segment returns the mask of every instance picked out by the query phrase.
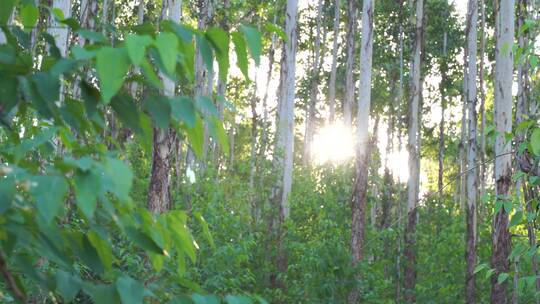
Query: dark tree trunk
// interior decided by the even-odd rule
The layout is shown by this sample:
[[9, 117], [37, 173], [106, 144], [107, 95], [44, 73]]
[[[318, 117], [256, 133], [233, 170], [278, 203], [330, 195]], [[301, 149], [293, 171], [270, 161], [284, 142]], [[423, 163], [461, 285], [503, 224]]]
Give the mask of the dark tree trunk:
[[170, 177], [169, 173], [172, 151], [174, 143], [174, 138], [173, 131], [154, 128], [153, 152], [152, 165], [152, 170], [149, 190], [148, 195], [148, 207], [150, 211], [158, 213], [164, 212], [169, 209], [170, 195], [169, 191]]

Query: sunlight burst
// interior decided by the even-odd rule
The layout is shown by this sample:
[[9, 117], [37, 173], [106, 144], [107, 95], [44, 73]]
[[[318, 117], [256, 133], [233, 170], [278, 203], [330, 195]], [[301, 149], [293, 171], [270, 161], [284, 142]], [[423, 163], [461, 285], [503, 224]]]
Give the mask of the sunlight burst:
[[351, 128], [347, 127], [342, 123], [333, 123], [335, 124], [328, 125], [320, 129], [318, 133], [314, 136], [312, 153], [314, 162], [318, 164], [323, 164], [329, 162], [336, 164], [346, 162], [354, 157], [355, 140]]

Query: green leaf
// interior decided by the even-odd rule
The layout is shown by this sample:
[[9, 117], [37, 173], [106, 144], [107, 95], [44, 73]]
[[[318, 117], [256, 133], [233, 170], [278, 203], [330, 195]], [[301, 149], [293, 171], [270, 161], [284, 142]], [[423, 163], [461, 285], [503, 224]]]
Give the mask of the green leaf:
[[495, 271], [495, 269], [488, 269], [485, 276], [485, 279], [487, 279], [491, 277]]
[[229, 65], [229, 38], [226, 32], [222, 29], [213, 27], [206, 31], [206, 36], [211, 43], [214, 48], [219, 67], [219, 77], [224, 80], [227, 78], [228, 71]]
[[130, 96], [123, 94], [118, 94], [112, 98], [111, 103], [110, 103], [117, 116], [125, 125], [136, 133], [141, 134], [142, 130], [140, 123], [139, 111], [133, 100]]
[[143, 249], [144, 249], [151, 252], [159, 254], [163, 254], [163, 250], [157, 245], [155, 241], [144, 233], [133, 227], [126, 227], [125, 231], [129, 238], [137, 245]]
[[0, 73], [0, 103], [3, 107], [1, 115], [5, 117], [11, 110], [19, 102], [18, 89], [18, 81], [16, 77], [7, 73], [6, 74]]
[[227, 134], [224, 128], [222, 123], [218, 118], [214, 117], [212, 117], [209, 122], [209, 127], [210, 133], [213, 138], [217, 140], [221, 148], [225, 155], [228, 155], [229, 149], [228, 135]]
[[192, 301], [193, 300], [195, 304], [218, 304], [221, 302], [220, 301], [216, 296], [212, 295], [203, 295], [196, 293], [192, 295], [191, 296]]
[[143, 107], [150, 115], [157, 126], [164, 130], [168, 128], [170, 123], [171, 111], [171, 106], [170, 102], [168, 98], [164, 96], [149, 96], [144, 102]]
[[238, 32], [233, 32], [232, 35], [232, 40], [234, 44], [235, 51], [237, 59], [237, 65], [243, 74], [246, 79], [249, 79], [248, 68], [248, 63], [246, 47], [246, 43], [242, 34]]
[[109, 41], [106, 36], [105, 37], [102, 33], [86, 29], [81, 29], [77, 31], [77, 32], [79, 36], [88, 40], [94, 41], [94, 42], [107, 44]]
[[215, 106], [210, 98], [206, 96], [196, 96], [196, 102], [195, 104], [201, 113], [206, 116], [210, 115], [211, 116], [217, 117], [220, 115], [219, 114]]
[[20, 17], [23, 25], [25, 29], [25, 31], [28, 31], [32, 29], [36, 24], [38, 20], [39, 16], [39, 11], [37, 7], [32, 4], [26, 4], [20, 11]]
[[252, 302], [253, 301], [249, 298], [245, 296], [238, 296], [228, 295], [225, 297], [225, 301], [229, 304], [251, 304]]
[[139, 282], [128, 276], [123, 276], [117, 279], [116, 288], [119, 294], [121, 299], [121, 303], [126, 304], [142, 304], [143, 300], [145, 287]]
[[155, 271], [159, 273], [163, 268], [165, 260], [165, 256], [161, 254], [149, 253], [148, 256], [149, 254], [150, 261]]
[[18, 145], [14, 148], [15, 162], [19, 162], [20, 159], [24, 158], [25, 154], [30, 151], [34, 150], [40, 146], [50, 141], [53, 136], [54, 136], [59, 129], [55, 127], [51, 127], [44, 130], [39, 133], [32, 138], [25, 139]]
[[512, 217], [511, 221], [510, 222], [509, 227], [512, 227], [517, 225], [521, 223], [521, 221], [523, 218], [523, 212], [521, 211], [517, 211]]
[[509, 274], [507, 273], [500, 273], [497, 280], [497, 284], [502, 284], [509, 276]]
[[0, 25], [4, 25], [8, 23], [9, 19], [11, 16], [13, 9], [18, 2], [18, 0], [4, 0], [0, 1]]
[[534, 129], [531, 135], [530, 143], [531, 151], [534, 155], [539, 156], [540, 156], [540, 128], [535, 128], [537, 129]]
[[96, 57], [97, 53], [97, 51], [87, 49], [77, 45], [71, 47], [71, 52], [74, 58], [78, 60], [87, 60]]
[[257, 29], [249, 26], [242, 26], [241, 28], [244, 33], [250, 53], [255, 62], [257, 66], [260, 64], [260, 58], [262, 50], [262, 41], [260, 33]]
[[93, 247], [94, 247], [101, 261], [105, 268], [108, 272], [112, 270], [112, 265], [113, 257], [112, 250], [109, 243], [101, 238], [96, 231], [92, 230], [87, 233], [88, 239]]
[[100, 175], [96, 173], [92, 170], [86, 172], [79, 170], [77, 170], [74, 176], [75, 188], [75, 194], [77, 201], [77, 205], [86, 218], [91, 220], [97, 207], [97, 200], [98, 196], [101, 192], [101, 179]]
[[177, 97], [170, 100], [170, 102], [172, 117], [178, 121], [184, 122], [187, 126], [191, 128], [195, 126], [196, 120], [196, 115], [193, 100], [188, 97]]
[[96, 285], [90, 284], [85, 284], [83, 288], [86, 293], [93, 299], [93, 303], [106, 304], [118, 304], [121, 300], [117, 291], [117, 285], [110, 285], [100, 284]]
[[147, 46], [152, 44], [153, 40], [150, 36], [146, 35], [140, 35], [128, 34], [125, 40], [127, 51], [132, 63], [137, 66], [141, 64], [145, 54], [145, 50]]
[[195, 211], [194, 213], [193, 211], [193, 215], [199, 223], [201, 225], [204, 236], [206, 237], [210, 244], [214, 249], [215, 245], [215, 244], [209, 228], [208, 224], [200, 212]]
[[[9, 209], [12, 205], [16, 192], [17, 188], [14, 177], [8, 177], [6, 178], [0, 178], [0, 214], [2, 214]], [[8, 167], [2, 167], [4, 170]]]
[[33, 176], [32, 181], [33, 186], [30, 189], [30, 193], [35, 197], [38, 211], [49, 224], [57, 215], [58, 215], [64, 204], [64, 198], [68, 190], [68, 185], [65, 179], [60, 176]]
[[203, 152], [204, 138], [204, 128], [202, 119], [198, 116], [196, 116], [196, 122], [194, 127], [193, 128], [187, 127], [186, 130], [187, 136], [190, 146], [194, 152], [197, 157], [201, 157]]
[[485, 269], [489, 266], [487, 264], [483, 263], [484, 264], [480, 264], [475, 267], [473, 274], [476, 274], [484, 269]]
[[159, 89], [163, 88], [163, 85], [160, 79], [154, 70], [153, 66], [145, 59], [144, 58], [141, 64], [141, 65], [143, 73], [146, 77], [150, 84]]
[[36, 87], [38, 92], [45, 102], [50, 103], [57, 101], [59, 96], [60, 90], [60, 84], [57, 78], [53, 77], [49, 74], [44, 72], [38, 72], [32, 76], [32, 80]]
[[197, 39], [199, 51], [202, 57], [206, 67], [209, 71], [213, 71], [213, 54], [212, 47], [209, 42], [205, 37], [206, 36], [197, 36]]
[[268, 32], [277, 34], [284, 42], [288, 41], [288, 38], [284, 31], [278, 26], [272, 23], [267, 23], [265, 26], [265, 28]]
[[512, 201], [507, 201], [503, 202], [503, 207], [505, 211], [505, 212], [509, 214], [512, 210], [513, 209], [513, 205]]
[[111, 99], [121, 88], [124, 82], [124, 77], [128, 71], [129, 67], [129, 59], [124, 49], [118, 48], [104, 47], [97, 52], [96, 65], [98, 76], [102, 90], [103, 99], [105, 103], [108, 103]]
[[78, 293], [82, 287], [81, 279], [61, 270], [58, 270], [56, 274], [56, 283], [57, 289], [59, 293], [62, 297], [65, 303], [68, 303], [72, 301]]
[[104, 167], [106, 175], [105, 184], [107, 190], [115, 194], [120, 200], [125, 202], [130, 201], [129, 193], [131, 189], [133, 180], [133, 174], [130, 167], [122, 161], [118, 159], [108, 157], [105, 161]]
[[154, 44], [157, 48], [161, 59], [168, 75], [174, 75], [178, 53], [178, 40], [176, 36], [172, 33], [167, 32], [163, 32], [158, 35]]

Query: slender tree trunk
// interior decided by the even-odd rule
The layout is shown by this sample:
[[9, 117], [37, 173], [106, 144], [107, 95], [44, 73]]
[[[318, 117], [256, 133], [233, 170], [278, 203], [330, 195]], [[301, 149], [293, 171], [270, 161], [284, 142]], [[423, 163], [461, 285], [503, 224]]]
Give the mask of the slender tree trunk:
[[[525, 60], [520, 60], [517, 69], [517, 80], [518, 86], [516, 112], [516, 125], [520, 125], [524, 121], [530, 116], [529, 112], [530, 108], [529, 104], [531, 99], [530, 88], [530, 80], [529, 73], [530, 63], [526, 58]], [[534, 212], [533, 202], [534, 196], [534, 191], [524, 180], [522, 186], [525, 199], [525, 206], [526, 214]], [[528, 0], [520, 0], [518, 3], [518, 16], [517, 25], [518, 29], [522, 28], [529, 15], [528, 9], [529, 5]], [[537, 244], [534, 223], [527, 221], [527, 232], [531, 248], [536, 248]], [[529, 45], [529, 29], [518, 35], [518, 47], [521, 49], [527, 49]], [[536, 292], [540, 291], [540, 278], [538, 278], [538, 262], [536, 254], [532, 258], [532, 273], [537, 277], [536, 284]], [[518, 164], [526, 162], [529, 163], [528, 157], [528, 152], [523, 152], [522, 156], [516, 153]], [[516, 145], [518, 147], [522, 144], [524, 137], [523, 132], [517, 132]], [[536, 303], [540, 303], [540, 300], [536, 300]]]
[[[169, 191], [170, 183], [170, 174], [172, 157], [175, 147], [175, 133], [172, 128], [164, 129], [155, 127], [153, 131], [154, 132], [153, 141], [153, 148], [152, 169], [147, 201], [148, 207], [150, 211], [158, 213], [166, 211], [170, 208], [170, 195]], [[175, 22], [179, 22], [181, 17], [181, 10], [182, 0], [163, 0], [162, 4], [164, 8], [162, 11], [162, 19], [167, 19]], [[164, 94], [169, 97], [174, 97], [176, 84], [165, 75], [159, 74], [164, 84]]]
[[353, 75], [355, 53], [355, 42], [356, 20], [357, 8], [354, 0], [347, 0], [348, 4], [347, 19], [346, 45], [347, 49], [346, 68], [345, 76], [346, 80], [345, 97], [343, 105], [344, 126], [351, 127], [352, 125], [352, 111], [354, 99], [355, 87]]
[[338, 51], [339, 47], [338, 42], [339, 33], [340, 17], [340, 0], [335, 0], [334, 5], [334, 13], [333, 36], [332, 61], [328, 92], [329, 110], [329, 114], [328, 121], [331, 125], [334, 121], [335, 117], [335, 103], [336, 89], [337, 67]]
[[[357, 264], [362, 260], [364, 252], [363, 251], [365, 232], [365, 213], [367, 202], [367, 188], [369, 163], [368, 159], [370, 143], [369, 138], [369, 119], [371, 100], [372, 55], [373, 51], [373, 23], [374, 4], [373, 0], [365, 0], [363, 1], [361, 49], [359, 93], [357, 119], [357, 123], [356, 172], [356, 176], [353, 189], [351, 210], [352, 210], [351, 245], [353, 267], [357, 267]], [[348, 296], [349, 303], [356, 303], [360, 300], [359, 288], [355, 287]], [[357, 279], [360, 279], [360, 275], [357, 275]]]
[[467, 48], [467, 64], [466, 68], [467, 88], [466, 94], [467, 98], [468, 114], [468, 129], [467, 162], [468, 166], [467, 177], [467, 204], [466, 221], [467, 225], [466, 272], [466, 303], [471, 304], [475, 303], [476, 291], [474, 269], [476, 265], [477, 225], [476, 207], [477, 197], [477, 180], [476, 157], [477, 144], [476, 140], [477, 118], [476, 108], [477, 102], [477, 84], [476, 80], [477, 70], [476, 60], [477, 50], [477, 25], [478, 13], [477, 0], [469, 0], [466, 26]]
[[249, 179], [250, 199], [251, 203], [252, 219], [254, 223], [257, 223], [259, 218], [259, 209], [257, 195], [255, 191], [255, 177], [257, 165], [257, 141], [259, 122], [259, 116], [256, 108], [258, 100], [257, 93], [257, 68], [255, 79], [253, 91], [252, 95], [250, 99], [251, 112], [252, 116], [251, 121], [251, 131], [250, 154], [250, 168]]
[[[399, 52], [399, 81], [398, 92], [396, 100], [396, 126], [395, 128], [398, 141], [398, 151], [401, 151], [402, 147], [401, 128], [403, 125], [403, 121], [401, 107], [403, 103], [403, 92], [404, 70], [404, 62], [403, 58], [404, 48], [403, 25], [403, 13], [404, 9], [403, 5], [403, 1], [400, 1], [399, 21], [398, 30]], [[403, 228], [402, 219], [403, 213], [401, 183], [402, 181], [398, 177], [396, 212], [397, 224], [396, 247], [396, 273], [395, 296], [396, 303], [400, 303], [402, 296], [402, 265], [401, 261], [402, 251], [402, 236]]]
[[[468, 79], [465, 77], [463, 80], [463, 84], [462, 99], [463, 97], [462, 107], [461, 124], [459, 148], [460, 172], [465, 172], [467, 167], [466, 157], [467, 149], [466, 150], [467, 144], [466, 138], [467, 132], [467, 92], [468, 84], [467, 86]], [[466, 211], [465, 204], [466, 198], [466, 174], [462, 174], [458, 177], [460, 178], [460, 183], [458, 191], [459, 193], [459, 206], [461, 211]], [[469, 52], [467, 51], [468, 45], [466, 45], [464, 55], [464, 67], [463, 72], [465, 76], [467, 71], [466, 68], [468, 59], [466, 55]]]
[[416, 0], [416, 9], [415, 36], [411, 67], [411, 88], [410, 93], [408, 137], [409, 163], [408, 195], [407, 204], [407, 225], [405, 229], [405, 276], [404, 285], [406, 302], [415, 302], [416, 269], [416, 243], [415, 236], [417, 216], [416, 208], [419, 196], [420, 154], [419, 104], [422, 94], [421, 90], [422, 86], [421, 81], [421, 51], [424, 31], [423, 24], [423, 0]]
[[[494, 89], [495, 93], [494, 106], [495, 110], [494, 118], [497, 135], [494, 150], [496, 157], [494, 163], [495, 188], [497, 200], [499, 204], [509, 199], [508, 195], [511, 182], [512, 169], [511, 167], [512, 159], [511, 155], [502, 155], [511, 152], [511, 145], [505, 140], [505, 134], [512, 131], [512, 89], [513, 67], [513, 52], [512, 48], [514, 37], [514, 0], [501, 0], [499, 8], [495, 13], [498, 17], [496, 23], [496, 49], [495, 82]], [[511, 249], [511, 240], [508, 225], [508, 213], [503, 207], [494, 215], [492, 236], [493, 242], [491, 263], [495, 271], [491, 279], [491, 304], [507, 303], [507, 281], [500, 284], [496, 281], [500, 273], [508, 273], [509, 269], [508, 257]]]
[[[273, 200], [276, 208], [279, 208], [279, 214], [277, 230], [278, 241], [277, 250], [277, 268], [280, 273], [285, 273], [287, 269], [287, 258], [285, 250], [283, 246], [283, 224], [285, 220], [289, 215], [289, 200], [292, 184], [293, 158], [294, 144], [294, 111], [295, 89], [296, 52], [297, 48], [297, 24], [298, 0], [287, 0], [285, 19], [285, 33], [288, 38], [283, 45], [281, 63], [280, 86], [278, 107], [279, 105], [276, 140], [276, 145], [274, 153], [274, 162], [278, 171]], [[283, 283], [278, 281], [276, 276], [274, 279], [274, 285], [284, 288]]]
[[480, 161], [482, 165], [479, 167], [480, 173], [479, 177], [480, 181], [480, 198], [483, 199], [486, 193], [486, 167], [485, 163], [486, 157], [486, 150], [485, 127], [486, 123], [485, 106], [485, 98], [486, 100], [484, 85], [484, 70], [485, 66], [484, 64], [485, 60], [484, 58], [485, 54], [486, 18], [486, 13], [484, 0], [480, 0], [479, 4], [481, 12], [480, 37], [480, 50], [479, 54], [480, 58], [479, 69], [479, 85], [480, 107], [479, 109], [481, 118], [480, 119]]
[[310, 97], [306, 119], [306, 126], [304, 144], [303, 159], [304, 165], [308, 165], [311, 160], [311, 150], [315, 127], [315, 116], [317, 99], [318, 93], [321, 64], [323, 60], [324, 53], [321, 49], [321, 39], [324, 44], [326, 33], [326, 29], [324, 30], [324, 34], [321, 35], [321, 25], [323, 17], [322, 9], [323, 7], [323, 1], [319, 0], [317, 8], [316, 34], [315, 41], [313, 63], [311, 72], [312, 72], [311, 80]]
[[439, 84], [439, 91], [441, 99], [441, 116], [439, 124], [439, 134], [438, 157], [438, 194], [440, 198], [440, 202], [442, 203], [443, 197], [443, 193], [444, 163], [445, 141], [445, 136], [444, 132], [445, 126], [446, 95], [445, 87], [447, 82], [447, 32], [445, 32], [443, 38], [443, 58], [440, 66], [441, 80]]
[[[205, 96], [207, 89], [208, 81], [207, 83], [208, 71], [204, 64], [201, 52], [199, 45], [197, 45], [196, 50], [194, 68], [194, 86], [193, 90], [194, 96]], [[212, 13], [211, 0], [197, 0], [196, 3], [198, 15], [197, 28], [201, 31], [205, 31], [211, 18]], [[192, 149], [190, 147], [186, 156], [186, 167], [190, 170], [194, 171], [195, 167], [195, 155]], [[186, 199], [188, 206], [190, 206], [191, 197], [187, 196]], [[205, 131], [205, 137], [206, 135], [206, 129]]]

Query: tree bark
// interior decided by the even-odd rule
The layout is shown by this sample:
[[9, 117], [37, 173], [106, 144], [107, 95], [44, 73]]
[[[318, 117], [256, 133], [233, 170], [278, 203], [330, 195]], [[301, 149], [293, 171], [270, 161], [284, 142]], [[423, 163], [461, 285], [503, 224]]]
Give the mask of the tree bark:
[[[495, 186], [497, 203], [501, 203], [510, 199], [508, 195], [511, 182], [512, 167], [511, 169], [512, 155], [502, 155], [511, 151], [511, 146], [505, 139], [505, 134], [511, 132], [512, 128], [512, 89], [513, 67], [513, 52], [512, 48], [514, 36], [514, 0], [501, 0], [498, 9], [494, 12], [498, 16], [496, 24], [496, 51], [495, 79], [494, 118], [497, 135], [495, 141], [494, 151], [496, 156], [494, 163]], [[511, 249], [511, 242], [508, 224], [508, 213], [503, 207], [494, 216], [493, 222], [491, 263], [495, 271], [491, 279], [491, 302], [496, 304], [507, 303], [507, 280], [500, 284], [497, 283], [498, 276], [502, 273], [508, 273], [509, 269], [508, 257]]]
[[[367, 201], [367, 188], [369, 163], [368, 159], [370, 143], [369, 138], [369, 117], [371, 101], [372, 54], [373, 46], [373, 30], [374, 24], [373, 20], [374, 6], [373, 0], [365, 0], [363, 1], [361, 49], [359, 95], [358, 101], [357, 124], [356, 171], [356, 176], [353, 191], [351, 210], [352, 211], [351, 246], [353, 267], [357, 267], [357, 264], [363, 259], [363, 251], [365, 232], [365, 213]], [[358, 288], [354, 287], [348, 297], [349, 303], [358, 303], [360, 296]], [[356, 279], [360, 279], [359, 274]]]
[[[163, 129], [154, 126], [152, 169], [147, 201], [148, 207], [150, 211], [158, 213], [167, 211], [170, 207], [170, 195], [169, 191], [170, 183], [170, 174], [172, 157], [175, 147], [175, 131], [171, 128]], [[163, 0], [162, 4], [164, 8], [162, 11], [162, 19], [167, 19], [175, 22], [179, 22], [181, 17], [181, 12], [182, 0]], [[174, 97], [176, 84], [165, 75], [159, 74], [164, 84], [164, 95], [168, 97]]]
[[[526, 59], [519, 62], [517, 69], [517, 80], [518, 86], [516, 112], [516, 125], [520, 125], [524, 121], [530, 116], [530, 81], [529, 72], [530, 62]], [[534, 212], [533, 202], [534, 196], [534, 190], [524, 180], [522, 184], [525, 201], [525, 206], [526, 214]], [[528, 0], [520, 0], [518, 3], [518, 15], [517, 26], [520, 30], [527, 19], [529, 14], [528, 9], [529, 5]], [[527, 221], [527, 232], [530, 245], [532, 249], [537, 247], [536, 235], [534, 223]], [[529, 31], [527, 30], [518, 35], [518, 47], [524, 50], [528, 48], [529, 44]], [[538, 262], [536, 253], [532, 258], [531, 264], [532, 268], [532, 273], [537, 277], [536, 284], [536, 292], [540, 291], [540, 278], [538, 278]], [[516, 137], [516, 146], [519, 147], [523, 142], [525, 134], [522, 132], [517, 132]], [[521, 156], [516, 152], [516, 156], [518, 163], [528, 162], [528, 160], [519, 160], [528, 158], [528, 152], [524, 152]], [[536, 303], [540, 303], [540, 300], [536, 300]]]
[[303, 159], [304, 165], [308, 165], [311, 160], [311, 150], [315, 126], [315, 116], [320, 74], [321, 66], [323, 60], [324, 52], [321, 51], [321, 38], [324, 43], [326, 34], [326, 30], [324, 30], [324, 34], [321, 35], [321, 25], [323, 17], [322, 9], [323, 7], [323, 1], [319, 0], [317, 7], [316, 35], [315, 39], [314, 54], [311, 71], [312, 72], [311, 79], [310, 98], [306, 118], [306, 123]]
[[486, 187], [486, 166], [485, 164], [486, 152], [485, 125], [486, 125], [485, 104], [486, 99], [484, 85], [484, 64], [486, 33], [486, 16], [485, 5], [484, 0], [480, 0], [479, 4], [481, 12], [480, 37], [480, 49], [479, 54], [480, 58], [479, 69], [479, 84], [480, 106], [479, 110], [481, 118], [480, 119], [480, 130], [479, 134], [480, 142], [480, 161], [482, 165], [479, 167], [480, 173], [479, 177], [480, 181], [480, 198], [483, 199], [486, 193], [485, 191]]
[[445, 88], [447, 81], [447, 67], [448, 69], [447, 60], [447, 32], [445, 32], [443, 38], [443, 58], [440, 66], [441, 80], [439, 84], [439, 90], [441, 101], [441, 116], [439, 124], [439, 132], [438, 155], [438, 194], [440, 203], [442, 203], [443, 198], [444, 168], [445, 137], [444, 131], [445, 127], [446, 94]]
[[420, 156], [419, 104], [422, 94], [421, 90], [422, 86], [421, 81], [421, 51], [424, 31], [423, 24], [423, 0], [416, 0], [415, 38], [412, 56], [411, 69], [411, 87], [410, 92], [408, 138], [409, 164], [408, 194], [407, 205], [407, 224], [405, 230], [405, 271], [404, 284], [405, 292], [404, 296], [406, 302], [415, 302], [416, 268], [416, 243], [415, 236], [417, 216], [416, 208], [419, 196]]
[[[285, 220], [289, 215], [289, 200], [292, 184], [293, 158], [294, 144], [294, 111], [295, 89], [295, 79], [297, 40], [297, 24], [298, 0], [287, 0], [285, 19], [285, 33], [288, 38], [283, 45], [281, 62], [280, 85], [278, 104], [279, 108], [277, 125], [276, 144], [274, 154], [274, 162], [278, 171], [276, 184], [273, 192], [273, 199], [275, 207], [279, 208], [279, 213], [277, 229], [278, 242], [277, 249], [277, 268], [280, 273], [285, 273], [287, 269], [287, 258], [285, 250], [283, 247], [283, 224]], [[283, 283], [275, 280], [274, 285], [284, 288]]]
[[347, 49], [346, 69], [345, 76], [346, 80], [345, 97], [343, 105], [343, 114], [345, 126], [350, 127], [352, 126], [352, 110], [355, 92], [355, 87], [353, 74], [355, 54], [355, 43], [356, 19], [356, 1], [352, 0], [347, 0], [348, 4], [347, 19], [346, 45]]
[[467, 199], [466, 220], [467, 232], [466, 265], [466, 303], [471, 304], [475, 303], [476, 291], [474, 269], [476, 265], [477, 229], [477, 218], [476, 214], [477, 196], [477, 172], [476, 157], [477, 144], [476, 140], [477, 118], [476, 108], [477, 102], [477, 84], [476, 80], [477, 70], [476, 60], [477, 52], [477, 25], [478, 13], [477, 0], [469, 0], [466, 27], [467, 46], [466, 50], [467, 62], [466, 70], [467, 86], [466, 97], [467, 95], [468, 127], [467, 161], [468, 169], [466, 177], [467, 181]]
[[340, 19], [340, 0], [335, 0], [334, 6], [334, 12], [333, 37], [332, 60], [331, 71], [330, 75], [328, 96], [329, 106], [329, 115], [328, 120], [331, 125], [334, 121], [335, 117], [335, 103], [336, 89], [337, 67], [338, 47], [338, 42]]

